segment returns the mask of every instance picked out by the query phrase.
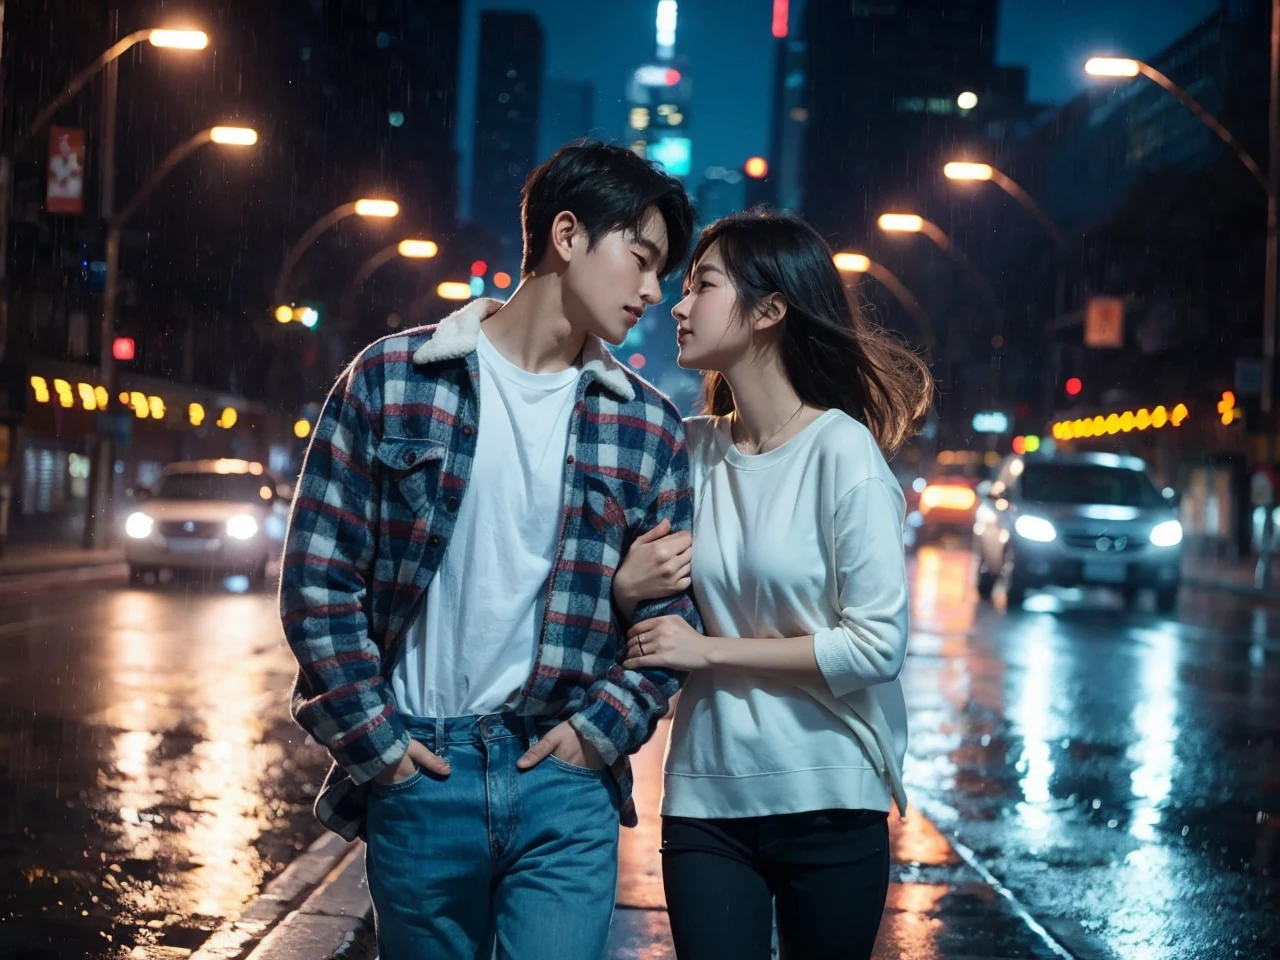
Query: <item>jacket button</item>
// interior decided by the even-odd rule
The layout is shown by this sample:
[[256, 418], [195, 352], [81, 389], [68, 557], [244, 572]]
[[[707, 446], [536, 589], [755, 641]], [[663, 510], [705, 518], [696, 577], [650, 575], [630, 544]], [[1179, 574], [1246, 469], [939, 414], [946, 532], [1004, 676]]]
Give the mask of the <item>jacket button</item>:
[[428, 542], [429, 546], [435, 547], [439, 545], [440, 541], [440, 536], [434, 534], [429, 537]]
[[575, 457], [572, 455], [568, 455], [566, 462], [568, 464], [573, 464], [575, 461]]
[[402, 462], [406, 465], [412, 465], [416, 458], [416, 454], [412, 451], [405, 451], [402, 456]]
[[446, 501], [446, 506], [449, 511], [457, 511], [459, 504], [459, 499], [455, 496], [449, 496]]
[[472, 436], [475, 432], [473, 426], [467, 425], [463, 427], [462, 431], [465, 436]]

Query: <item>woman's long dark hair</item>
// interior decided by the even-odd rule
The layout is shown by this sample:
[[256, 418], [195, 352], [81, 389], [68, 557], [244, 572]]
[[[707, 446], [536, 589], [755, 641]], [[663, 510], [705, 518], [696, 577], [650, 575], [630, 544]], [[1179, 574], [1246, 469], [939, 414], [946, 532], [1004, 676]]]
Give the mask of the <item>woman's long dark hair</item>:
[[[715, 244], [739, 299], [739, 320], [753, 317], [770, 295], [781, 294], [788, 307], [778, 329], [778, 349], [791, 384], [803, 401], [820, 408], [839, 408], [867, 426], [887, 456], [910, 438], [933, 400], [933, 379], [925, 362], [903, 342], [866, 318], [851, 298], [833, 262], [830, 248], [815, 230], [799, 218], [767, 212], [753, 211], [720, 219], [703, 230], [687, 268], [686, 283], [703, 255]], [[709, 370], [704, 378], [708, 412], [719, 416], [732, 412], [735, 406], [729, 385], [721, 373]]]

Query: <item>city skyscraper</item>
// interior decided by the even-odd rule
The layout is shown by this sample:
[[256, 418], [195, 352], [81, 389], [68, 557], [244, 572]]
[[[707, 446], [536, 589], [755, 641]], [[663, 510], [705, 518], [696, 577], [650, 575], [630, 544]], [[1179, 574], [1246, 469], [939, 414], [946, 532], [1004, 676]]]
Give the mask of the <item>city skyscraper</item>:
[[521, 186], [537, 161], [545, 50], [543, 31], [537, 17], [527, 13], [488, 11], [481, 14], [471, 212], [473, 218], [500, 238], [504, 262], [517, 264], [522, 242], [519, 211]]
[[775, 150], [781, 150], [779, 126], [801, 116], [805, 129], [802, 171], [804, 213], [826, 234], [836, 236], [865, 234], [865, 228], [892, 204], [911, 201], [938, 175], [940, 155], [980, 135], [989, 96], [997, 96], [1002, 82], [994, 61], [998, 0], [919, 0], [910, 4], [863, 0], [807, 0], [800, 21], [791, 24], [801, 46], [783, 51], [780, 101], [775, 107]]
[[539, 143], [537, 158], [539, 162], [567, 143], [590, 135], [594, 124], [594, 115], [596, 88], [591, 82], [559, 78], [547, 78], [544, 83], [541, 113], [539, 127]]

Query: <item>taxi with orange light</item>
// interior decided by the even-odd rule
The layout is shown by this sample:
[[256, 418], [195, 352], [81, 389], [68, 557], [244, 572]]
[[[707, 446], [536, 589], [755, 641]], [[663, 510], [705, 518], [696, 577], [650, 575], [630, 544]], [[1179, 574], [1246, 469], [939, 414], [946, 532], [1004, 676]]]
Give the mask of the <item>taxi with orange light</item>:
[[162, 572], [193, 572], [247, 576], [252, 587], [264, 585], [269, 562], [280, 554], [286, 524], [290, 493], [258, 462], [227, 458], [168, 464], [154, 490], [138, 493], [139, 506], [127, 515], [124, 525], [125, 554], [133, 584], [158, 583]]
[[915, 523], [916, 544], [928, 543], [948, 534], [968, 538], [971, 534], [979, 499], [975, 488], [987, 476], [987, 469], [980, 458], [963, 458], [939, 463], [919, 493], [918, 514], [909, 521]]

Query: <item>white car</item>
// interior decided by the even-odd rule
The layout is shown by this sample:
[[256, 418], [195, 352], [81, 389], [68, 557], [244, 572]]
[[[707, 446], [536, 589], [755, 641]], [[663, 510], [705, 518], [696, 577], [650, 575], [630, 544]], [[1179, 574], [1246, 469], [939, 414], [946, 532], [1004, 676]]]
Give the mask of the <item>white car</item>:
[[133, 584], [144, 583], [163, 569], [248, 576], [252, 587], [264, 584], [269, 560], [279, 556], [288, 513], [288, 494], [260, 464], [232, 458], [175, 463], [166, 467], [156, 490], [139, 495], [140, 508], [129, 514], [125, 522], [125, 554]]
[[977, 590], [982, 598], [989, 598], [996, 583], [1003, 579], [1010, 608], [1021, 604], [1027, 589], [1052, 585], [1071, 587], [1094, 585], [1117, 589], [1132, 604], [1141, 589], [1154, 589], [1156, 610], [1167, 614], [1176, 608], [1180, 584], [1183, 530], [1175, 512], [1176, 496], [1156, 490], [1141, 459], [1107, 453], [1081, 453], [1045, 456], [1016, 456], [1005, 459], [994, 482], [980, 490], [983, 496], [974, 521], [974, 546], [978, 556]]

